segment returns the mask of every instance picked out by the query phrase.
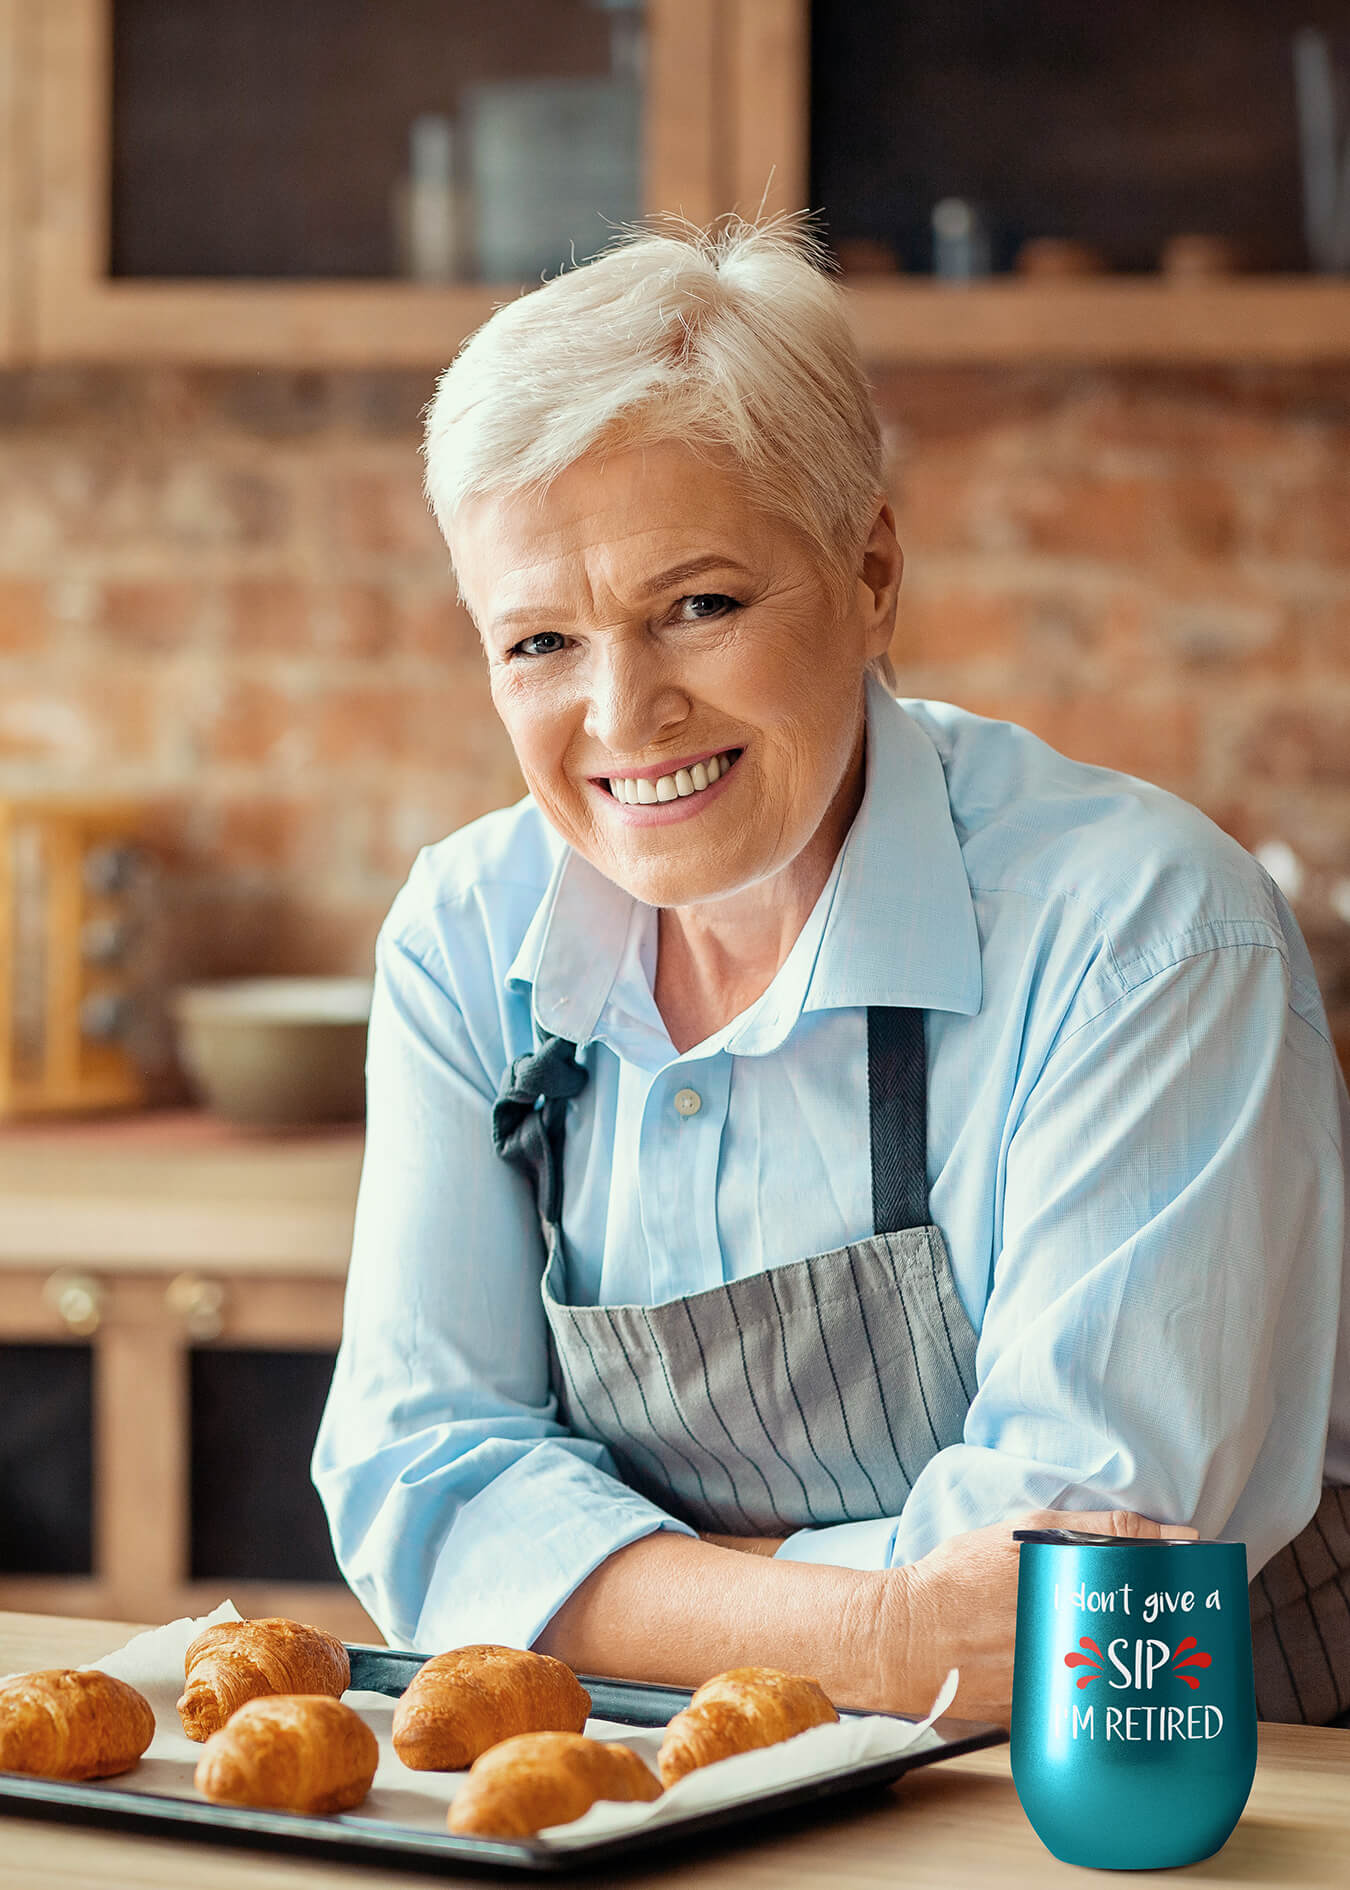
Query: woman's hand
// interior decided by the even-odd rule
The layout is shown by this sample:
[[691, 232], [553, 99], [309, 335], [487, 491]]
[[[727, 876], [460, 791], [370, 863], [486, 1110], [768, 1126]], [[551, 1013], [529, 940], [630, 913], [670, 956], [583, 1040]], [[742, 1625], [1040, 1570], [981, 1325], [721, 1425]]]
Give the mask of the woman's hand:
[[718, 1547], [740, 1552], [770, 1557], [774, 1556], [787, 1538], [746, 1537], [700, 1532], [700, 1540]]
[[[879, 1615], [878, 1664], [887, 1698], [879, 1702], [892, 1710], [926, 1712], [949, 1668], [960, 1668], [959, 1688], [950, 1711], [963, 1718], [1010, 1725], [1019, 1554], [1021, 1546], [1012, 1540], [1013, 1529], [1060, 1528], [1138, 1538], [1195, 1538], [1198, 1532], [1189, 1526], [1163, 1525], [1129, 1511], [1075, 1512], [1043, 1510], [951, 1537], [913, 1564], [885, 1572]], [[898, 1692], [905, 1696], [902, 1704], [890, 1704]]]

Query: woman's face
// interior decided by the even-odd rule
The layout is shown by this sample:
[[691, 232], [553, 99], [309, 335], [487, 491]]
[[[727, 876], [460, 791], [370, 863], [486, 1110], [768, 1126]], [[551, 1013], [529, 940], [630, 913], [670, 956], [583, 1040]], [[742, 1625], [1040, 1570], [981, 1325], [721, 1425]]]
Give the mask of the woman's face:
[[[532, 796], [555, 829], [600, 871], [646, 904], [682, 907], [735, 894], [789, 869], [860, 778], [864, 665], [890, 643], [900, 566], [890, 507], [882, 504], [850, 605], [832, 620], [824, 581], [805, 542], [746, 503], [730, 474], [674, 443], [579, 460], [555, 481], [544, 502], [489, 495], [462, 507], [451, 538], [456, 569], [486, 650], [494, 699]], [[658, 798], [633, 805], [615, 794], [620, 794], [655, 793]], [[829, 850], [832, 860], [856, 805], [856, 798]]]

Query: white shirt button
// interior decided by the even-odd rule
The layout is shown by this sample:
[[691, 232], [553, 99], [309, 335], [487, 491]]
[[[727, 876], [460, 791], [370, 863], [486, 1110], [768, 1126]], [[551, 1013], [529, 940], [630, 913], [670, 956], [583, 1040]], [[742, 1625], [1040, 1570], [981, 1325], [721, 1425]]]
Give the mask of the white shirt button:
[[675, 1093], [673, 1100], [675, 1108], [679, 1114], [685, 1117], [693, 1117], [702, 1107], [702, 1098], [694, 1089], [684, 1088]]

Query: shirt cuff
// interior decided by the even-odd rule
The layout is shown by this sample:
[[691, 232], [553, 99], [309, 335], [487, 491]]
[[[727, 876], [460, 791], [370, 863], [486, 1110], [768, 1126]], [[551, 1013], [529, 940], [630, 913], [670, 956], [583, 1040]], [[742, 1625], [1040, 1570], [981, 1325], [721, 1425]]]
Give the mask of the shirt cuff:
[[530, 1452], [502, 1472], [463, 1507], [437, 1553], [416, 1628], [416, 1645], [426, 1651], [491, 1642], [527, 1649], [575, 1589], [612, 1553], [647, 1535], [663, 1529], [696, 1538], [697, 1532], [592, 1464], [566, 1451], [546, 1447]]
[[886, 1517], [820, 1528], [802, 1529], [787, 1537], [775, 1554], [775, 1559], [826, 1564], [859, 1569], [882, 1569], [891, 1566], [898, 1519]]

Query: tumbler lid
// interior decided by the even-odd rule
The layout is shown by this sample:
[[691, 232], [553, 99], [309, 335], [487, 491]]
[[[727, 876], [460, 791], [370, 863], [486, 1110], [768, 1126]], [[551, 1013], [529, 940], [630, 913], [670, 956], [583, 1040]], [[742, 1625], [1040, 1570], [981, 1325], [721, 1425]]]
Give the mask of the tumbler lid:
[[1016, 1530], [1012, 1531], [1012, 1540], [1020, 1542], [1035, 1542], [1066, 1546], [1100, 1546], [1154, 1548], [1191, 1548], [1203, 1546], [1237, 1546], [1232, 1544], [1222, 1543], [1217, 1539], [1157, 1538], [1144, 1538], [1083, 1532], [1065, 1528]]

